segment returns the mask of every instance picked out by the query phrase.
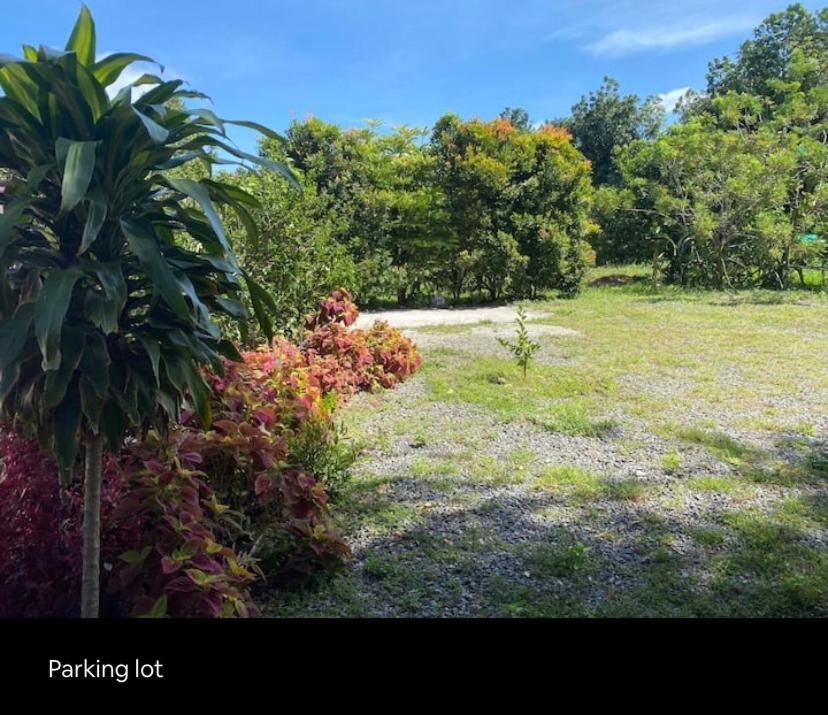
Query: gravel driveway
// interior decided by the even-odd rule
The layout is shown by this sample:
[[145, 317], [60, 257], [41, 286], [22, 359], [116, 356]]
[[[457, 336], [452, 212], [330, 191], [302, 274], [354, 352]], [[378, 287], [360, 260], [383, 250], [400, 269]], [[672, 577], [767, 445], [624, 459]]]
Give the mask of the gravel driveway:
[[[494, 336], [507, 333], [515, 309], [504, 306], [495, 308], [393, 311], [362, 314], [360, 326], [382, 318], [414, 335], [424, 354], [426, 371], [390, 392], [358, 395], [350, 407], [363, 448], [348, 493], [335, 503], [356, 559], [349, 570], [305, 596], [290, 596], [272, 607], [277, 614], [382, 616], [807, 615], [828, 613], [828, 493], [823, 466], [813, 467], [826, 450], [826, 392], [810, 385], [769, 395], [752, 408], [713, 399], [687, 403], [686, 396], [710, 381], [687, 370], [684, 378], [654, 380], [634, 371], [622, 374], [618, 390], [663, 404], [658, 415], [635, 414], [615, 396], [599, 408], [608, 427], [600, 434], [566, 434], [523, 420], [504, 419], [483, 406], [460, 400], [433, 397], [433, 389], [449, 376], [467, 373], [475, 361], [505, 357]], [[539, 359], [555, 366], [579, 360], [573, 348], [563, 349], [558, 341], [588, 339], [569, 327], [531, 323], [533, 334], [546, 336]], [[770, 430], [758, 422], [773, 413], [781, 426]], [[463, 331], [428, 330], [437, 325], [470, 325]], [[656, 419], [674, 424], [670, 433], [655, 428]], [[529, 315], [554, 320], [556, 316], [538, 312]], [[723, 387], [737, 378], [723, 373]]]

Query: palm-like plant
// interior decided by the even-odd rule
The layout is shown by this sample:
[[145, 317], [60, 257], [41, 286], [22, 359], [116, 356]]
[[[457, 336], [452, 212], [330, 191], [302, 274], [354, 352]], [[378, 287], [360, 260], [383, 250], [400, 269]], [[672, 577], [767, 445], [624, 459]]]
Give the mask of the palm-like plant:
[[[237, 265], [215, 205], [228, 205], [251, 233], [257, 231], [248, 211], [257, 201], [236, 187], [211, 180], [174, 178], [164, 172], [192, 161], [215, 164], [219, 153], [240, 161], [249, 160], [293, 178], [286, 166], [240, 152], [226, 137], [225, 125], [239, 124], [278, 138], [272, 131], [251, 122], [222, 120], [208, 109], [183, 109], [182, 100], [205, 96], [147, 73], [110, 98], [107, 91], [128, 65], [150, 58], [127, 52], [96, 58], [94, 22], [84, 6], [64, 51], [23, 46], [23, 57], [0, 56], [0, 172], [10, 176], [0, 217], [0, 416], [34, 433], [56, 456], [64, 484], [71, 477], [78, 457], [85, 452], [84, 569], [81, 615], [97, 616], [99, 579], [99, 495], [103, 446], [117, 448], [129, 428], [165, 427], [185, 403], [209, 423], [209, 395], [198, 366], [208, 364], [221, 371], [220, 356], [238, 357], [233, 344], [223, 338], [214, 318], [221, 316], [240, 322], [243, 331], [248, 318], [240, 297], [245, 282], [258, 320], [268, 335], [271, 300]], [[134, 87], [149, 90], [134, 99]]]

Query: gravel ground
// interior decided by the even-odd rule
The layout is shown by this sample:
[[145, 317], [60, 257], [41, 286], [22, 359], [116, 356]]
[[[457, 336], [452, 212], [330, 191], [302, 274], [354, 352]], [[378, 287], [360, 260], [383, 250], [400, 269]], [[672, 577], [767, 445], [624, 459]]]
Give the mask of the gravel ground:
[[[703, 446], [654, 432], [647, 421], [608, 407], [606, 415], [618, 425], [600, 438], [557, 434], [524, 421], [502, 422], [488, 411], [471, 404], [429, 401], [424, 376], [417, 376], [382, 397], [387, 408], [365, 417], [358, 429], [367, 447], [355, 468], [355, 481], [371, 479], [380, 484], [382, 498], [409, 514], [387, 530], [355, 522], [347, 536], [355, 557], [349, 576], [349, 600], [358, 616], [479, 616], [531, 610], [533, 599], [576, 604], [575, 614], [599, 612], [603, 602], [644, 589], [653, 559], [677, 558], [671, 577], [689, 580], [691, 590], [703, 589], [714, 580], [710, 555], [696, 538], [700, 530], [719, 530], [723, 516], [752, 510], [767, 515], [790, 499], [826, 499], [825, 483], [752, 483], [744, 490], [692, 489], [698, 478], [726, 480], [735, 476], [737, 466]], [[705, 403], [677, 406], [672, 417], [685, 426], [705, 420], [744, 448], [762, 451], [760, 469], [782, 462], [794, 468], [827, 447], [824, 416], [811, 435], [796, 434], [795, 425], [815, 419], [813, 405], [828, 403], [828, 393], [810, 393], [769, 396], [761, 406], [780, 410], [790, 435], [743, 426], [757, 411]], [[498, 326], [480, 326], [461, 333], [409, 331], [426, 354], [438, 347], [481, 355], [497, 353]], [[601, 478], [606, 492], [580, 499], [538, 486], [545, 469], [571, 465]], [[693, 386], [692, 375], [653, 382], [632, 374], [620, 387], [668, 400], [683, 397]], [[505, 308], [462, 311], [408, 311], [412, 316], [395, 313], [391, 322], [401, 327], [422, 326], [423, 315], [438, 313], [463, 323], [470, 317], [498, 321]], [[322, 587], [300, 606], [300, 615], [339, 614], [342, 610], [342, 591]], [[797, 536], [802, 545], [828, 548], [828, 530], [811, 524]], [[550, 547], [565, 555], [562, 564], [530, 558], [539, 547]], [[389, 418], [398, 424], [427, 425], [428, 438], [419, 438], [416, 427], [402, 428], [388, 438]], [[481, 472], [480, 465], [510, 465], [501, 481]], [[575, 332], [545, 325], [532, 328], [550, 339]], [[458, 430], [466, 426], [471, 447], [458, 447]], [[679, 452], [680, 465], [665, 467], [665, 454]], [[625, 497], [605, 486], [619, 483], [630, 490]], [[735, 537], [724, 531], [720, 547], [727, 549]], [[554, 350], [545, 349], [538, 357], [554, 360]], [[355, 399], [355, 406], [374, 398], [363, 394]], [[450, 474], [441, 474], [440, 465], [449, 465]], [[515, 449], [521, 452], [520, 464], [515, 463]]]

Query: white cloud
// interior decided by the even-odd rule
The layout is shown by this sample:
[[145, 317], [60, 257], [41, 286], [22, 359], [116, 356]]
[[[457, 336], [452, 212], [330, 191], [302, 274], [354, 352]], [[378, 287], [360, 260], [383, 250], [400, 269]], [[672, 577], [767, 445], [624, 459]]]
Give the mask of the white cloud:
[[667, 113], [671, 113], [675, 110], [678, 103], [687, 93], [690, 89], [690, 87], [682, 87], [667, 91], [658, 95], [662, 105]]
[[740, 14], [713, 19], [700, 19], [695, 21], [687, 18], [667, 24], [655, 25], [634, 30], [618, 29], [606, 35], [586, 48], [594, 55], [617, 57], [642, 51], [704, 44], [736, 34], [743, 34], [759, 23], [756, 16]]

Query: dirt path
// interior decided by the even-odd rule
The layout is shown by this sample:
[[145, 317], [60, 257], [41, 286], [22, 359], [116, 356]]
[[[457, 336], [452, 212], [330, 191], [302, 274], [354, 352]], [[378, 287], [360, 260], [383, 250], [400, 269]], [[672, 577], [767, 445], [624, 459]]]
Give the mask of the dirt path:
[[[395, 327], [403, 329], [430, 326], [444, 326], [471, 324], [483, 322], [506, 323], [514, 321], [516, 317], [516, 309], [512, 306], [498, 306], [496, 307], [481, 307], [438, 309], [404, 309], [361, 313], [356, 323], [357, 327], [368, 327], [376, 320], [386, 321]], [[539, 317], [542, 313], [527, 311], [528, 318]]]

